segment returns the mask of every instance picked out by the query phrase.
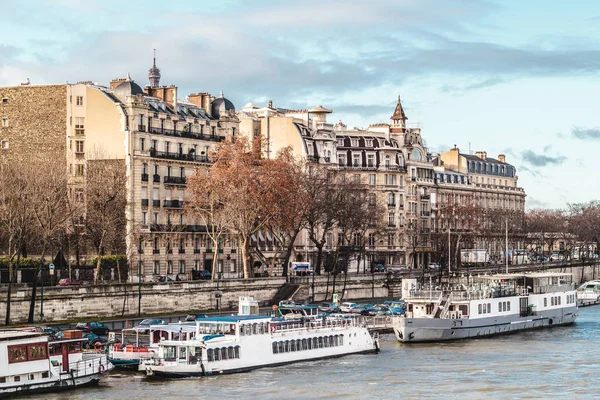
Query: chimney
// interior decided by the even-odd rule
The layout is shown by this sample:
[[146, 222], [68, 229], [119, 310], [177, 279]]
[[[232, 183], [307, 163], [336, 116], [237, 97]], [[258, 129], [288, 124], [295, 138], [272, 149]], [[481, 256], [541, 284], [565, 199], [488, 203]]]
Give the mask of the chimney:
[[109, 86], [111, 90], [113, 90], [121, 83], [127, 80], [125, 79], [127, 78], [115, 78], [117, 79], [113, 79], [110, 83], [110, 86]]
[[158, 98], [165, 102], [170, 106], [175, 108], [177, 103], [176, 97], [177, 95], [177, 87], [173, 85], [168, 87], [164, 86], [155, 88], [146, 86], [147, 91], [149, 96]]
[[482, 151], [478, 151], [476, 152], [475, 153], [476, 157], [483, 159], [481, 160], [486, 160], [486, 157], [487, 153]]
[[505, 155], [503, 154], [499, 154], [498, 156], [498, 160], [503, 163], [505, 163]]

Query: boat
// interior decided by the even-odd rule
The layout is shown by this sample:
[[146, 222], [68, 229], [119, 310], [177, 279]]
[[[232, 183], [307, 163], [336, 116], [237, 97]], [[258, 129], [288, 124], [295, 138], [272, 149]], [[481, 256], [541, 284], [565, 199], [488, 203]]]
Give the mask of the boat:
[[83, 343], [88, 339], [82, 337], [82, 331], [66, 331], [63, 339], [50, 341], [48, 336], [40, 332], [18, 331], [0, 331], [0, 398], [12, 397], [18, 394], [34, 394], [59, 391], [66, 389], [97, 384], [104, 374], [113, 368], [105, 354], [83, 353]]
[[600, 280], [593, 280], [584, 283], [578, 287], [577, 291], [578, 305], [580, 306], [585, 305], [596, 304], [600, 302]]
[[[142, 329], [134, 328], [129, 328], [121, 330], [121, 337], [118, 342], [112, 331], [109, 337], [110, 344], [107, 352], [109, 361], [117, 368], [131, 368], [137, 370], [141, 360], [149, 359], [155, 356], [158, 350], [158, 343], [162, 340], [185, 340], [189, 339], [195, 335], [195, 323], [181, 323], [154, 325]], [[149, 334], [141, 333], [150, 330]]]
[[558, 273], [544, 272], [524, 274], [503, 274], [467, 278], [466, 282], [444, 288], [430, 288], [410, 290], [406, 299], [407, 309], [405, 316], [394, 316], [393, 321], [393, 331], [400, 342], [416, 342], [439, 341], [480, 337], [538, 328], [571, 324], [575, 322], [578, 314], [577, 295], [570, 273]]
[[[337, 357], [353, 354], [370, 353], [378, 352], [379, 346], [378, 333], [371, 334], [365, 326], [361, 324], [357, 318], [322, 316], [315, 315], [316, 306], [293, 306], [293, 312], [282, 311], [284, 316], [237, 315], [206, 318], [196, 321], [196, 331], [193, 339], [184, 341], [166, 340], [160, 341], [157, 357], [141, 361], [139, 369], [149, 377], [197, 377], [244, 372], [259, 368], [270, 367], [299, 362]], [[300, 311], [305, 307], [304, 313]]]

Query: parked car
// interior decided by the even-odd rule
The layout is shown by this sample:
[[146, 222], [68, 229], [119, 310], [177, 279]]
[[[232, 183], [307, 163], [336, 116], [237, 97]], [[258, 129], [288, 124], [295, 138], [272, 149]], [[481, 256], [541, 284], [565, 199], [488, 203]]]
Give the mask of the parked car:
[[374, 273], [386, 273], [387, 271], [387, 270], [383, 264], [376, 264], [371, 267], [371, 272]]
[[406, 303], [401, 301], [392, 301], [388, 306], [393, 315], [398, 315], [405, 314], [406, 310]]
[[352, 312], [352, 309], [356, 308], [358, 306], [356, 303], [348, 302], [343, 302], [340, 306], [339, 308], [341, 312], [348, 313]]
[[41, 331], [46, 334], [52, 339], [58, 339], [58, 335], [63, 332], [61, 332], [51, 327], [44, 326], [40, 327]]
[[81, 322], [76, 324], [75, 329], [93, 333], [97, 335], [108, 335], [110, 329], [101, 322]]
[[168, 276], [165, 275], [162, 275], [154, 277], [153, 282], [158, 283], [163, 283], [174, 282], [174, 280]]
[[335, 313], [340, 312], [340, 308], [338, 307], [336, 303], [325, 302], [321, 302], [318, 306], [319, 311], [330, 313]]
[[150, 329], [148, 328], [152, 325], [161, 325], [165, 324], [165, 321], [161, 319], [144, 319], [138, 324], [137, 328], [139, 328], [141, 333], [149, 333]]
[[361, 314], [363, 310], [374, 307], [370, 304], [357, 304], [357, 306], [353, 308], [352, 308], [350, 312], [354, 314]]
[[89, 333], [83, 336], [87, 338], [87, 342], [84, 343], [84, 347], [91, 348], [95, 347], [99, 342], [102, 345], [106, 344], [108, 340], [99, 336], [93, 333]]
[[58, 286], [68, 286], [83, 285], [83, 282], [81, 281], [73, 280], [69, 278], [62, 278], [64, 279], [60, 279], [58, 283]]
[[292, 300], [281, 300], [278, 305], [281, 306], [294, 306], [297, 304]]
[[431, 263], [427, 266], [431, 269], [440, 269], [440, 264], [436, 263]]
[[205, 314], [188, 314], [186, 317], [185, 321], [190, 322], [195, 321], [198, 319], [205, 318], [209, 317]]
[[361, 308], [360, 307], [357, 309], [360, 309], [360, 314], [366, 316], [373, 316], [377, 315], [378, 310], [377, 307], [369, 304], [368, 304]]
[[192, 270], [192, 279], [195, 280], [209, 280], [213, 277], [212, 276], [211, 272], [207, 270]]
[[254, 276], [257, 277], [269, 277], [269, 272], [265, 270], [266, 271], [259, 272], [261, 271], [255, 272]]
[[563, 257], [557, 252], [555, 252], [551, 254], [550, 258], [550, 262], [556, 262], [561, 261]]

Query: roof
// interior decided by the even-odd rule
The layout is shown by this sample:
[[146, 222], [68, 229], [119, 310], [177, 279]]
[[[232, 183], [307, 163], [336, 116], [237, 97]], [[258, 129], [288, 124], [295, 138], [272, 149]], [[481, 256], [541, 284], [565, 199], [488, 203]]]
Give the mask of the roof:
[[159, 330], [169, 332], [194, 332], [196, 328], [195, 323], [191, 323], [189, 324], [185, 324], [155, 325], [151, 325], [148, 329], [155, 331]]
[[332, 113], [332, 111], [331, 109], [327, 109], [320, 105], [317, 106], [310, 110], [307, 111], [314, 114], [317, 113]]
[[572, 274], [567, 272], [563, 273], [555, 272], [537, 272], [533, 273], [513, 273], [505, 274], [485, 275], [481, 275], [477, 278], [484, 279], [491, 279], [489, 280], [498, 279], [517, 279], [526, 277], [529, 278], [536, 278], [555, 277], [559, 277], [572, 276]]
[[141, 87], [128, 77], [128, 79], [119, 84], [114, 90], [114, 94], [119, 97], [124, 98], [127, 96], [136, 95], [140, 94], [144, 96], [144, 92]]
[[391, 117], [392, 120], [404, 120], [408, 119], [405, 114], [405, 113], [401, 104], [400, 96], [398, 96], [398, 99], [396, 107], [392, 116]]
[[211, 113], [213, 118], [219, 119], [221, 115], [225, 116], [229, 110], [235, 112], [235, 107], [231, 101], [224, 97], [222, 90], [220, 96], [211, 103]]
[[486, 159], [483, 159], [474, 155], [460, 153], [460, 155], [466, 158], [467, 160], [476, 161], [487, 162], [509, 165], [511, 164], [504, 163], [496, 159], [490, 157], [486, 157]]
[[272, 318], [267, 316], [261, 315], [233, 315], [229, 316], [211, 317], [197, 320], [197, 322], [203, 322], [201, 323], [210, 322], [234, 323], [236, 322], [245, 321], [270, 319]]
[[44, 334], [40, 332], [34, 332], [12, 331], [0, 331], [0, 341], [3, 341], [13, 339], [23, 339], [27, 338], [34, 337], [44, 336]]

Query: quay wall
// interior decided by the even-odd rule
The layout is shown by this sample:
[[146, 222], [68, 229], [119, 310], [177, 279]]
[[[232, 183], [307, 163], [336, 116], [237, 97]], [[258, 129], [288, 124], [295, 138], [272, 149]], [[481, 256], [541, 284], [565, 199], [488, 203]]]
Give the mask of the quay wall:
[[[91, 319], [106, 319], [123, 316], [135, 316], [138, 312], [139, 289], [141, 289], [141, 315], [162, 315], [212, 309], [217, 309], [217, 281], [188, 281], [162, 284], [143, 283], [139, 286], [135, 284], [118, 284], [81, 287], [45, 287], [43, 304], [44, 318], [46, 322]], [[220, 304], [222, 310], [237, 310], [238, 297], [243, 296], [251, 296], [258, 300], [261, 305], [270, 305], [270, 301], [285, 283], [285, 277], [269, 278], [222, 280], [218, 282], [218, 289], [221, 293]], [[348, 276], [344, 299], [371, 298], [373, 283], [376, 297], [387, 297], [387, 289], [382, 287], [386, 276], [382, 274], [372, 281], [370, 276]], [[31, 293], [31, 288], [20, 288], [12, 292], [11, 303], [11, 320], [12, 324], [27, 323]], [[333, 288], [331, 279], [327, 289], [327, 277], [315, 277], [315, 293], [317, 302], [323, 299], [328, 291], [330, 300]], [[301, 301], [310, 298], [312, 281], [298, 282], [300, 286], [292, 299]], [[5, 321], [7, 292], [0, 292], [0, 321]], [[41, 302], [41, 291], [38, 287], [36, 303], [35, 320], [39, 321]], [[343, 279], [336, 281], [336, 293], [341, 294]]]

